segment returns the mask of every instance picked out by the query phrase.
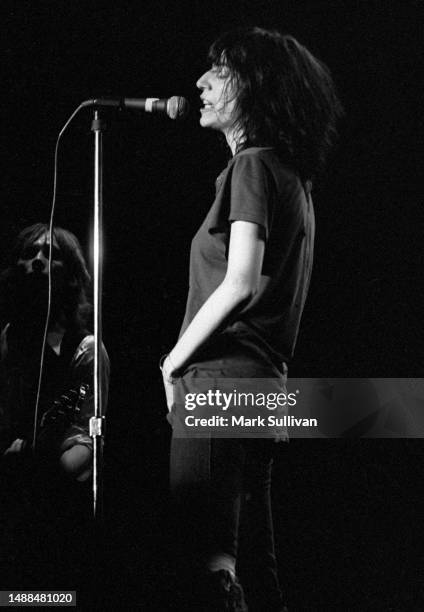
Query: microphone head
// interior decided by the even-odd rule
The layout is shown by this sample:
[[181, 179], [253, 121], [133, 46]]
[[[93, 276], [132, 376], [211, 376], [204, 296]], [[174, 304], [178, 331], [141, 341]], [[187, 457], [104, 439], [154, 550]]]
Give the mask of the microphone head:
[[184, 118], [188, 115], [190, 108], [188, 101], [184, 97], [180, 96], [173, 96], [167, 100], [167, 109], [166, 111], [169, 118], [174, 119], [180, 119]]

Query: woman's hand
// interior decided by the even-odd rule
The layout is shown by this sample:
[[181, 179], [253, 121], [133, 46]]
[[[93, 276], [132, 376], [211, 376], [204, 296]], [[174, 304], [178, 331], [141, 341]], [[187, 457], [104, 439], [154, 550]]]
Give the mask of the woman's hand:
[[168, 411], [171, 411], [172, 407], [174, 403], [174, 387], [175, 377], [173, 376], [174, 370], [172, 365], [171, 360], [168, 355], [165, 359], [160, 367], [162, 373]]
[[163, 380], [166, 397], [166, 401], [169, 413], [171, 411], [174, 401], [174, 384], [165, 379], [165, 377], [164, 376]]
[[12, 454], [18, 454], [23, 452], [26, 446], [26, 440], [20, 439], [16, 439], [6, 450], [3, 455]]

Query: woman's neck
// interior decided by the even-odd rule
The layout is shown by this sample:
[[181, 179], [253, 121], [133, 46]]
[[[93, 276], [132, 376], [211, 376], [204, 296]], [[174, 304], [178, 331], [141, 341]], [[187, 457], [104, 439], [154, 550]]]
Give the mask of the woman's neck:
[[241, 136], [236, 129], [228, 129], [225, 133], [225, 137], [228, 145], [231, 150], [233, 156], [236, 154], [239, 148], [245, 141], [245, 137]]
[[47, 337], [47, 341], [49, 345], [57, 355], [59, 355], [62, 341], [66, 330], [64, 326], [58, 321], [57, 321], [51, 325], [48, 332]]

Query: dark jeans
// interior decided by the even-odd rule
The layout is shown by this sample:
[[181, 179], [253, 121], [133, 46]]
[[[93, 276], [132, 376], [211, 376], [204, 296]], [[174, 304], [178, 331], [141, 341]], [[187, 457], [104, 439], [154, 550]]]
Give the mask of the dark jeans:
[[274, 451], [278, 445], [271, 439], [229, 439], [211, 438], [193, 439], [173, 438], [171, 448], [170, 484], [174, 502], [174, 526], [177, 550], [177, 567], [190, 573], [204, 570], [204, 564], [208, 557], [217, 553], [224, 553], [237, 559], [239, 539], [239, 526], [240, 514], [243, 509], [243, 522], [247, 522], [249, 543], [246, 549], [252, 552], [260, 589], [266, 590], [269, 601], [276, 605], [282, 600], [278, 582], [271, 505], [271, 471]]

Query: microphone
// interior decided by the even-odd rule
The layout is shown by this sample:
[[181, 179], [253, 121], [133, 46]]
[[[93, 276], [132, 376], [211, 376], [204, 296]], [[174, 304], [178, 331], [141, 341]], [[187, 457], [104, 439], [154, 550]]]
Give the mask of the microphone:
[[97, 106], [121, 108], [129, 108], [142, 111], [149, 113], [165, 114], [172, 119], [180, 119], [186, 117], [189, 112], [190, 108], [188, 101], [183, 96], [173, 96], [167, 99], [151, 98], [97, 98], [84, 101], [80, 106]]

